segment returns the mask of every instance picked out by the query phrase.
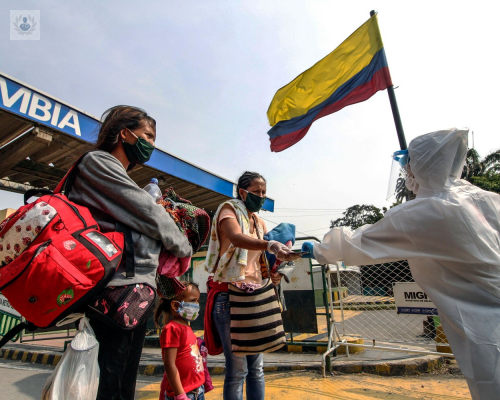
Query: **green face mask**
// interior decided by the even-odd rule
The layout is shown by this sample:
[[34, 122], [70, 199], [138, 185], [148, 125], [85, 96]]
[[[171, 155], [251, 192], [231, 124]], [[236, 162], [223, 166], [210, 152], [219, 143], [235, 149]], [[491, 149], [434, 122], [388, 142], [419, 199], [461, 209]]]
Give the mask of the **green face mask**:
[[253, 213], [260, 211], [260, 210], [263, 206], [266, 200], [266, 197], [261, 197], [254, 194], [250, 192], [245, 190], [247, 193], [246, 200], [245, 198], [244, 203], [245, 205], [248, 210], [249, 211]]
[[130, 162], [136, 164], [143, 164], [150, 159], [155, 147], [149, 143], [144, 139], [135, 135], [130, 129], [126, 128], [134, 137], [139, 138], [135, 144], [131, 144], [123, 141], [123, 145], [125, 153]]

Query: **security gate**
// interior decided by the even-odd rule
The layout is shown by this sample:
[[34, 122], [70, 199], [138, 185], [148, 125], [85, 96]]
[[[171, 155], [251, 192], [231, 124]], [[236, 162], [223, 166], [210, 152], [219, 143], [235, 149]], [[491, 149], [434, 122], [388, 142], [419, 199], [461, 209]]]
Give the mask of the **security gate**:
[[[327, 289], [327, 293], [331, 293], [328, 306], [331, 316], [331, 327], [329, 334], [328, 350], [323, 356], [323, 373], [325, 372], [326, 358], [333, 351], [340, 346], [346, 346], [346, 355], [349, 356], [348, 347], [368, 347], [383, 350], [453, 357], [453, 354], [435, 351], [435, 347], [443, 348], [447, 346], [446, 340], [442, 333], [438, 316], [436, 310], [431, 307], [422, 307], [418, 310], [427, 314], [417, 313], [410, 309], [408, 314], [397, 309], [394, 296], [394, 288], [396, 284], [414, 282], [407, 261], [398, 261], [384, 264], [359, 266], [346, 266], [342, 263], [323, 267], [327, 270], [325, 277]], [[348, 344], [346, 338], [360, 338], [364, 339], [365, 344]], [[332, 296], [335, 291], [339, 293], [338, 297]], [[422, 300], [415, 300], [431, 302], [422, 296]], [[411, 344], [415, 346], [412, 348], [404, 347]]]

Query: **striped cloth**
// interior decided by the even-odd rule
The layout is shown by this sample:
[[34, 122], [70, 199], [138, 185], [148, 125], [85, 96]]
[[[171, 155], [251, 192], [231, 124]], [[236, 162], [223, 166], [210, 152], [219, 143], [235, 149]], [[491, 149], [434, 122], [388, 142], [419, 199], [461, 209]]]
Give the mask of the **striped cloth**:
[[232, 352], [239, 355], [246, 355], [271, 352], [279, 349], [285, 344], [286, 340], [281, 314], [281, 310], [276, 297], [274, 287], [271, 281], [268, 281], [267, 285], [249, 294], [233, 285], [229, 284], [230, 314], [231, 321], [230, 326]]

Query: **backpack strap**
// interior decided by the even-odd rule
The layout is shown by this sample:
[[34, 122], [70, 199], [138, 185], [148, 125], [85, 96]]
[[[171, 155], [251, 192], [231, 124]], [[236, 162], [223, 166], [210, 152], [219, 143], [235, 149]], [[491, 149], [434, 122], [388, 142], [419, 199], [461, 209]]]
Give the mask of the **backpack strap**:
[[27, 190], [24, 194], [24, 203], [25, 205], [28, 204], [28, 200], [32, 197], [37, 195], [39, 194], [43, 195], [52, 194], [54, 193], [49, 189], [45, 189], [41, 188], [40, 189], [36, 188], [35, 189], [31, 189]]
[[65, 175], [54, 190], [54, 194], [60, 193], [64, 195], [68, 196], [75, 179], [78, 170], [77, 168], [85, 156], [93, 150], [91, 150], [82, 154]]
[[52, 192], [50, 189], [46, 189], [40, 188], [30, 189], [24, 193], [24, 204], [28, 204], [28, 200], [32, 197], [41, 194], [39, 195], [55, 194], [60, 193], [66, 195], [68, 194], [73, 184], [77, 171], [77, 167], [80, 163], [86, 154], [88, 154], [90, 151], [82, 154], [79, 158], [73, 165]]
[[133, 244], [131, 228], [117, 221], [116, 226], [116, 231], [124, 233], [125, 247], [124, 252], [125, 258], [125, 262], [126, 278], [131, 278], [135, 277], [134, 251]]
[[15, 326], [6, 333], [0, 341], [0, 348], [1, 348], [9, 341], [22, 331], [24, 329], [33, 330], [37, 328], [34, 324], [25, 321]]

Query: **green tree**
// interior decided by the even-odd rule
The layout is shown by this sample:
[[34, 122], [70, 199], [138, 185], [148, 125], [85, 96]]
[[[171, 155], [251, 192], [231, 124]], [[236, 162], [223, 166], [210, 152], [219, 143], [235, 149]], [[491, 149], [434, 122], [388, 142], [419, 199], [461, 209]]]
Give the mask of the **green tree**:
[[480, 187], [481, 189], [493, 192], [500, 194], [500, 175], [498, 174], [488, 176], [475, 176], [470, 178], [469, 182], [476, 186]]
[[476, 150], [472, 148], [468, 150], [466, 160], [462, 174], [462, 178], [479, 187], [485, 190], [500, 193], [500, 149], [492, 152], [482, 159]]
[[368, 224], [373, 224], [379, 220], [383, 218], [384, 214], [387, 210], [385, 207], [381, 210], [373, 205], [355, 205], [348, 208], [343, 213], [343, 217], [331, 222], [330, 228], [342, 226], [347, 226], [354, 230], [363, 225]]

